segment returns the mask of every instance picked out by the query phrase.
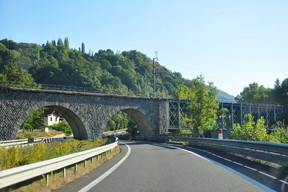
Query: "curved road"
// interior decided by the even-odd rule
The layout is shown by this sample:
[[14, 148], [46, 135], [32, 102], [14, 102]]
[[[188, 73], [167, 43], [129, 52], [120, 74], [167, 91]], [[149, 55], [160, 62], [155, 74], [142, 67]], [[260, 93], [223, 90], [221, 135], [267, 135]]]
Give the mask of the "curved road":
[[[146, 142], [124, 142], [128, 145], [121, 145], [122, 151], [118, 156], [104, 164], [90, 173], [64, 186], [56, 191], [83, 191], [115, 192], [176, 192], [207, 191], [236, 192], [251, 191], [255, 192], [260, 191], [270, 191], [270, 188], [260, 188], [250, 182], [220, 166], [192, 152], [175, 147], [171, 145]], [[123, 158], [123, 163], [108, 176], [107, 172], [113, 166]], [[123, 157], [128, 157], [124, 162]]]

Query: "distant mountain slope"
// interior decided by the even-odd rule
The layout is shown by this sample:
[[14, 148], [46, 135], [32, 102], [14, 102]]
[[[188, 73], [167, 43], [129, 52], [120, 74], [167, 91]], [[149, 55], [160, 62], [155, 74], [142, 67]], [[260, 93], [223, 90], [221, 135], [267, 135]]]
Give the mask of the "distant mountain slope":
[[[20, 68], [29, 72], [37, 83], [87, 87], [101, 90], [111, 92], [127, 93], [148, 96], [153, 94], [153, 61], [144, 54], [135, 50], [129, 51], [124, 51], [121, 53], [115, 53], [111, 50], [100, 50], [96, 53], [91, 53], [87, 54], [85, 51], [85, 46], [83, 43], [81, 49], [77, 50], [69, 48], [69, 41], [66, 37], [64, 41], [59, 38], [57, 42], [54, 40], [40, 46], [40, 45], [29, 43], [18, 43], [6, 39], [0, 40], [0, 72], [4, 71], [4, 66], [10, 63], [16, 63]], [[156, 75], [156, 88], [158, 96], [173, 96], [181, 84], [191, 86], [190, 80], [183, 78], [181, 74], [177, 72], [173, 72], [160, 65], [159, 63], [155, 63]], [[234, 97], [220, 90], [219, 99], [223, 102], [234, 102]]]
[[221, 90], [219, 90], [219, 95], [218, 97], [221, 102], [230, 103], [235, 103], [236, 101], [235, 102], [235, 97]]

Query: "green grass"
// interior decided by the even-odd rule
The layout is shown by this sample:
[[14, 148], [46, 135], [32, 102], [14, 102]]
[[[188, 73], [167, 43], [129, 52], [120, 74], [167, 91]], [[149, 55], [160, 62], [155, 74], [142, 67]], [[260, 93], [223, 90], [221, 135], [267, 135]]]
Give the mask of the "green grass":
[[29, 131], [27, 131], [23, 132], [22, 130], [18, 132], [17, 136], [15, 137], [18, 139], [32, 138], [41, 137], [52, 137], [58, 135], [63, 134], [63, 132], [54, 130], [51, 130], [47, 133], [42, 131], [38, 129], [37, 129], [33, 130], [33, 132]]
[[85, 140], [81, 141], [73, 139], [66, 140], [63, 142], [45, 143], [41, 143], [35, 146], [23, 147], [24, 148], [16, 147], [7, 149], [3, 147], [0, 147], [0, 170], [2, 170], [20, 166], [37, 162], [58, 157], [78, 152], [98, 147], [109, 143], [110, 141], [107, 139], [101, 139], [97, 138], [92, 140]]
[[49, 174], [49, 185], [47, 186], [46, 182], [46, 178], [43, 176], [36, 178], [22, 184], [12, 187], [6, 189], [6, 191], [21, 192], [29, 192], [33, 191], [44, 192], [49, 192], [55, 190], [68, 183], [82, 176], [83, 175], [88, 173], [94, 169], [100, 166], [100, 165], [118, 155], [120, 151], [120, 147], [118, 145], [116, 148], [112, 149], [111, 153], [104, 153], [103, 155], [99, 155], [90, 159], [86, 161], [86, 166], [83, 161], [77, 165], [78, 172], [75, 172], [75, 166], [71, 166], [67, 168], [66, 169], [66, 177], [63, 176], [63, 169], [56, 171], [53, 172]]

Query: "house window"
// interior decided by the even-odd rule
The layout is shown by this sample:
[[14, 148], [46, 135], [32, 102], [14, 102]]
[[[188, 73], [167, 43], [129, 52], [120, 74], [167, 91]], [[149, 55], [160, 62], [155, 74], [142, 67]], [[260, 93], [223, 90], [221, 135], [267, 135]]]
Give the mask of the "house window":
[[50, 121], [52, 121], [52, 117], [50, 117]]

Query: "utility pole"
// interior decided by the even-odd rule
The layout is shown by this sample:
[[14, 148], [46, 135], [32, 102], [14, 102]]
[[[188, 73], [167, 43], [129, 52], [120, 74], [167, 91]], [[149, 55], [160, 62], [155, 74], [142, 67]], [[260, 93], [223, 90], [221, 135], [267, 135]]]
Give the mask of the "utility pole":
[[153, 59], [153, 88], [154, 98], [156, 95], [156, 75], [155, 64], [158, 60], [157, 55], [157, 51], [155, 51], [155, 57]]

